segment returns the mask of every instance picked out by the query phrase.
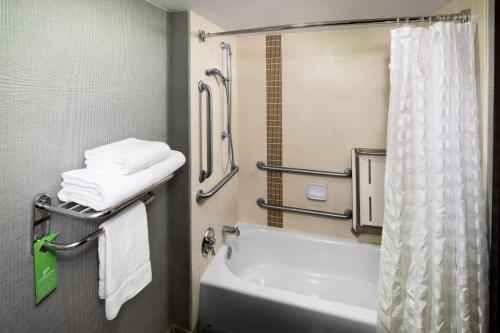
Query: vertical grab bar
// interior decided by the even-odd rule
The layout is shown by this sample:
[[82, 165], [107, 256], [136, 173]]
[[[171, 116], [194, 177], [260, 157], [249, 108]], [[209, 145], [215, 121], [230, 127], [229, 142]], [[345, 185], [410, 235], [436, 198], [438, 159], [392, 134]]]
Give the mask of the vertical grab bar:
[[207, 153], [207, 169], [205, 170], [202, 169], [200, 173], [199, 180], [201, 183], [203, 182], [212, 175], [213, 163], [213, 123], [212, 100], [212, 93], [211, 89], [207, 84], [199, 80], [198, 87], [200, 93], [207, 92]]

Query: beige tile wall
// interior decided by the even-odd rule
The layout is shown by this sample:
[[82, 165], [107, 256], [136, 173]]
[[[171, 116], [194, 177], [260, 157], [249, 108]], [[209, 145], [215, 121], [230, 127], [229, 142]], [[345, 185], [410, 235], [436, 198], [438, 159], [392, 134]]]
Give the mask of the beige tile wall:
[[[222, 69], [225, 74], [225, 58], [219, 43], [223, 41], [231, 43], [233, 54], [237, 54], [237, 46], [235, 37], [213, 38], [207, 39], [204, 43], [200, 42], [197, 35], [199, 30], [204, 30], [212, 32], [221, 31], [222, 29], [191, 10], [190, 15], [190, 95], [191, 167], [191, 224], [192, 288], [193, 299], [192, 306], [192, 327], [196, 324], [198, 316], [199, 286], [200, 279], [213, 257], [211, 256], [205, 258], [201, 254], [201, 242], [204, 231], [210, 226], [216, 230], [216, 252], [223, 242], [221, 231], [221, 225], [233, 225], [237, 222], [238, 202], [238, 177], [234, 177], [214, 196], [206, 200], [200, 206], [196, 201], [196, 194], [199, 189], [207, 190], [213, 187], [229, 170], [227, 147], [227, 140], [222, 141], [220, 134], [226, 127], [226, 98], [223, 85], [218, 83], [215, 78], [206, 76], [204, 71], [214, 67]], [[201, 169], [200, 160], [204, 161], [202, 166], [206, 169], [206, 133], [206, 96], [199, 94], [198, 87], [198, 80], [202, 80], [212, 88], [214, 99], [213, 107], [214, 153], [214, 168], [212, 176], [202, 184], [199, 183], [199, 174]], [[235, 145], [237, 150], [238, 134], [238, 115], [236, 111], [237, 99], [237, 86], [233, 84], [233, 94], [234, 104], [233, 117], [234, 121], [233, 126]], [[237, 81], [237, 57], [233, 56], [233, 80]]]
[[240, 80], [236, 81], [239, 94], [237, 103], [239, 140], [238, 145], [240, 153], [239, 160], [240, 171], [239, 178], [239, 186], [240, 190], [238, 194], [239, 208], [239, 220], [243, 222], [262, 224], [267, 224], [267, 215], [266, 211], [257, 207], [256, 202], [257, 197], [266, 198], [266, 173], [258, 170], [255, 165], [258, 160], [266, 161], [266, 61], [265, 57], [266, 51], [266, 39], [265, 35], [238, 37], [238, 65], [237, 69]]
[[[388, 94], [389, 28], [292, 33], [282, 34], [283, 70], [283, 162], [284, 166], [330, 170], [343, 170], [350, 166], [350, 150], [354, 147], [385, 148], [386, 119]], [[240, 77], [238, 84], [240, 95], [238, 104], [240, 136], [240, 165], [245, 171], [240, 176], [239, 220], [265, 224], [265, 212], [256, 206], [255, 199], [259, 196], [265, 197], [265, 173], [256, 169], [255, 164], [257, 160], [265, 160], [265, 140], [257, 140], [256, 136], [265, 137], [265, 38], [261, 36], [238, 37], [238, 70]], [[342, 212], [347, 208], [351, 208], [351, 180], [284, 174], [284, 204], [292, 206]], [[351, 222], [299, 215], [284, 214], [284, 227], [301, 231], [352, 238], [350, 230]], [[327, 202], [315, 202], [307, 199], [307, 182], [328, 184], [329, 195]], [[250, 145], [245, 144], [249, 135], [254, 138]]]
[[[295, 33], [283, 34], [283, 107], [284, 165], [305, 168], [341, 171], [351, 166], [351, 149], [356, 147], [385, 148], [389, 74], [388, 70], [390, 37], [388, 28], [372, 28], [366, 29]], [[303, 176], [299, 175], [284, 174], [284, 200], [287, 205], [329, 211], [343, 212], [347, 208], [352, 208], [351, 179]], [[352, 221], [287, 214], [284, 223], [285, 227], [303, 231], [350, 238], [354, 238], [350, 231]], [[307, 183], [328, 184], [328, 198], [326, 202], [307, 200]]]

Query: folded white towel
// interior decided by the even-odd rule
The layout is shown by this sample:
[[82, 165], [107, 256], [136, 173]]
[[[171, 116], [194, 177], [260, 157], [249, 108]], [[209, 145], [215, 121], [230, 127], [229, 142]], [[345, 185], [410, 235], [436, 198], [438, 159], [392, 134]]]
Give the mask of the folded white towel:
[[185, 164], [186, 158], [182, 153], [178, 151], [172, 150], [168, 158], [167, 159], [148, 168], [149, 172], [150, 170], [154, 177], [154, 184], [165, 178], [171, 174]]
[[132, 174], [146, 168], [167, 158], [171, 151], [170, 147], [165, 143], [161, 142], [146, 141], [133, 138], [130, 138], [85, 151], [85, 163], [87, 168], [92, 169], [98, 169], [124, 175]]
[[93, 169], [78, 169], [65, 172], [62, 175], [63, 181], [61, 184], [62, 188], [58, 194], [58, 198], [62, 201], [69, 201], [90, 207], [97, 211], [105, 210], [127, 199], [150, 186], [158, 182], [175, 171], [185, 163], [185, 158], [183, 154], [173, 150], [170, 157], [165, 160], [139, 172], [124, 176]]
[[99, 170], [85, 169], [77, 169], [62, 173], [63, 182], [61, 184], [62, 188], [57, 195], [61, 201], [71, 201], [86, 206], [90, 207], [97, 211], [108, 209], [150, 186], [154, 183], [154, 175], [147, 169], [127, 176], [123, 176]]
[[99, 297], [105, 300], [105, 313], [108, 320], [115, 319], [122, 305], [137, 294], [150, 283], [152, 279], [146, 210], [144, 204], [140, 201], [135, 203], [105, 222], [100, 226], [104, 231], [103, 235], [99, 236], [98, 243], [99, 271]]

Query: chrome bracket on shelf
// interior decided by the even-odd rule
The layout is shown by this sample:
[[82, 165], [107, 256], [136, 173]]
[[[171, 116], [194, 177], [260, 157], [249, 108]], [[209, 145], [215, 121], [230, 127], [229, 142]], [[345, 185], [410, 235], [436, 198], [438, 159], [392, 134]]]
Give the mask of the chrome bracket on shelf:
[[[32, 242], [34, 243], [45, 236], [50, 233], [50, 220], [51, 212], [43, 209], [38, 208], [36, 204], [34, 206], [33, 219], [32, 238]], [[47, 194], [39, 194], [35, 199], [35, 203], [39, 202], [50, 206], [52, 202], [51, 196]], [[33, 256], [33, 246], [31, 246], [31, 253]]]

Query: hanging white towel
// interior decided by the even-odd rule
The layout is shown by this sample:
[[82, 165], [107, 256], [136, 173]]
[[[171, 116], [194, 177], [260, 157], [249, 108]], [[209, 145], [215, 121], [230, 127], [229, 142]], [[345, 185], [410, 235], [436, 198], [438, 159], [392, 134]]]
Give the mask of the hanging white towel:
[[85, 163], [87, 168], [92, 169], [97, 169], [123, 175], [131, 174], [139, 171], [166, 159], [169, 155], [171, 151], [170, 147], [166, 143], [160, 142], [146, 141], [133, 138], [130, 138], [85, 151]]
[[183, 154], [177, 151], [172, 151], [168, 158], [148, 168], [130, 175], [123, 176], [100, 170], [90, 169], [78, 169], [65, 172], [62, 174], [63, 182], [61, 183], [62, 189], [58, 192], [58, 197], [61, 201], [68, 202], [73, 202], [90, 207], [97, 211], [105, 210], [121, 202], [163, 179], [174, 172], [185, 163], [185, 158]]
[[115, 319], [122, 305], [137, 294], [150, 283], [152, 279], [146, 211], [143, 203], [139, 201], [135, 203], [99, 226], [105, 231], [103, 235], [99, 236], [98, 243], [99, 269], [99, 297], [105, 300], [105, 313], [108, 320]]

